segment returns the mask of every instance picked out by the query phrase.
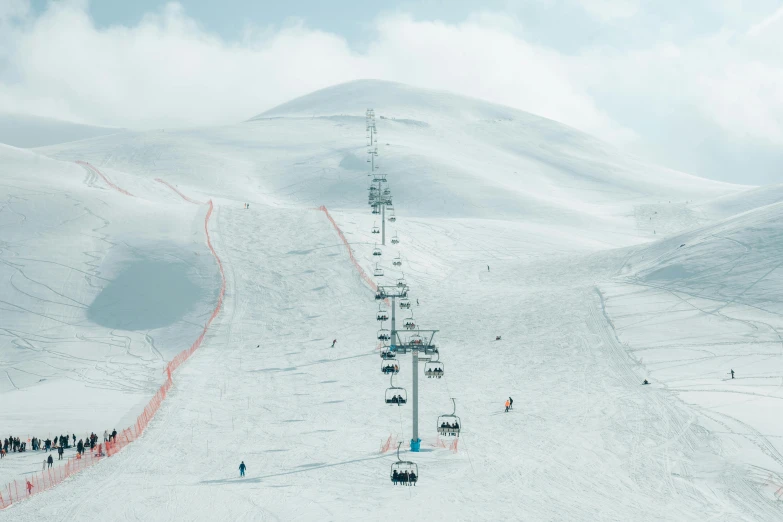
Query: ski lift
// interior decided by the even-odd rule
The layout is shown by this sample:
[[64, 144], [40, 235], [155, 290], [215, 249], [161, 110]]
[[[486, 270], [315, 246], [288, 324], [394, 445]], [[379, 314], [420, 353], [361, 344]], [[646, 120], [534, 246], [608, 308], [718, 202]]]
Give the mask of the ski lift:
[[375, 234], [379, 234], [380, 232], [380, 230], [378, 226], [374, 224], [373, 223], [372, 233]]
[[379, 267], [379, 266], [376, 262], [376, 266], [373, 273], [375, 277], [382, 277], [384, 274], [383, 269]]
[[377, 336], [378, 340], [383, 341], [389, 341], [391, 338], [390, 331], [382, 328], [378, 332]]
[[404, 278], [404, 274], [403, 272], [403, 277], [397, 280], [397, 282], [396, 286], [399, 288], [404, 288], [407, 286]]
[[379, 205], [374, 203], [372, 206], [373, 206], [372, 214], [377, 215], [381, 213], [380, 210]]
[[384, 360], [393, 360], [396, 358], [396, 354], [394, 351], [390, 350], [388, 346], [384, 346], [380, 353], [381, 358]]
[[438, 360], [439, 354], [435, 351], [435, 360], [431, 360], [426, 362], [424, 368], [424, 373], [427, 378], [442, 378], [444, 371], [444, 367], [443, 363]]
[[381, 249], [377, 247], [377, 243], [372, 252], [373, 257], [374, 256], [381, 256], [382, 254], [382, 253]]
[[[390, 202], [387, 209], [393, 212], [394, 210], [393, 204]], [[388, 194], [383, 194], [386, 195]]]
[[383, 305], [379, 305], [379, 309], [376, 315], [376, 319], [381, 322], [385, 321], [389, 319], [388, 312], [381, 306]]
[[412, 315], [411, 313], [411, 317], [405, 319], [403, 324], [404, 328], [410, 330], [415, 329], [416, 325]]
[[397, 452], [397, 461], [391, 465], [390, 478], [393, 484], [399, 483], [403, 485], [415, 485], [419, 478], [417, 465], [413, 462], [409, 461], [402, 461], [400, 458], [399, 453], [402, 442], [399, 442]]
[[423, 344], [423, 341], [421, 337], [417, 332], [416, 334], [414, 334], [410, 337], [409, 342], [410, 344], [419, 345]]
[[400, 255], [399, 255], [395, 257], [392, 264], [394, 265], [392, 266], [402, 266], [402, 261]]
[[439, 434], [446, 436], [457, 436], [458, 438], [461, 428], [461, 421], [459, 417], [455, 415], [456, 407], [455, 399], [452, 397], [453, 405], [453, 410], [452, 414], [445, 414], [438, 417], [437, 422], [437, 429]]
[[376, 290], [375, 299], [377, 300], [381, 300], [385, 298], [385, 297], [382, 291], [378, 290], [377, 292]]
[[383, 195], [385, 196], [389, 196], [391, 195], [390, 188], [386, 187], [383, 191]]
[[410, 301], [406, 298], [408, 297], [403, 297], [400, 301], [400, 305], [399, 305], [401, 309], [410, 309]]
[[393, 384], [393, 375], [399, 371], [392, 373], [390, 380], [390, 388], [387, 389], [385, 393], [385, 403], [392, 405], [403, 405], [407, 403], [407, 397], [406, 390], [401, 387], [395, 387]]
[[399, 367], [395, 360], [391, 362], [386, 362], [382, 363], [382, 373], [394, 375], [399, 373]]
[[396, 217], [394, 213], [393, 208], [390, 209], [391, 214], [387, 219], [388, 221], [393, 223], [396, 222]]
[[391, 239], [391, 243], [396, 245], [397, 244], [400, 242], [398, 237], [396, 233], [395, 234]]

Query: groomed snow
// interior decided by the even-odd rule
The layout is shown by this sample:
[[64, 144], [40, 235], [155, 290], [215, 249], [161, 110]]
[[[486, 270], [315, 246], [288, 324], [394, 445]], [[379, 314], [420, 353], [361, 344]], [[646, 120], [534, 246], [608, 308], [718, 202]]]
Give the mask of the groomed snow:
[[[203, 207], [189, 203], [155, 178], [163, 179], [189, 197], [217, 205], [210, 232], [228, 279], [225, 307], [200, 350], [174, 375], [174, 388], [145, 435], [125, 450], [53, 489], [0, 513], [15, 520], [402, 520], [781, 520], [782, 424], [773, 413], [782, 383], [779, 329], [779, 205], [743, 204], [743, 215], [715, 217], [716, 198], [743, 198], [744, 187], [716, 183], [640, 163], [591, 138], [547, 120], [481, 102], [390, 84], [360, 82], [313, 94], [246, 123], [225, 128], [110, 136], [28, 152], [0, 147], [3, 183], [0, 187], [0, 270], [4, 311], [0, 319], [0, 361], [9, 373], [57, 362], [43, 383], [31, 378], [1, 394], [4, 406], [27, 401], [9, 421], [4, 413], [0, 432], [102, 430], [133, 416], [162, 378], [163, 361], [193, 341], [204, 314], [212, 310], [218, 278], [203, 238]], [[375, 302], [318, 205], [327, 204], [368, 274], [374, 266], [372, 224], [379, 221], [367, 208], [363, 110], [369, 105], [390, 119], [378, 119], [381, 172], [389, 172], [398, 222], [389, 226], [402, 242], [382, 249], [386, 282], [405, 275], [414, 301], [413, 316], [420, 325], [435, 328], [446, 376], [440, 380], [420, 378], [420, 453], [407, 453], [412, 410], [382, 403], [390, 378], [381, 374], [376, 339]], [[86, 309], [138, 254], [188, 267], [188, 278], [202, 291], [178, 321], [153, 329], [111, 329], [89, 321]], [[391, 486], [388, 475], [396, 456], [378, 450], [390, 436], [402, 442], [404, 457], [417, 461], [421, 477], [416, 487]], [[450, 412], [453, 396], [464, 428], [455, 453], [438, 442], [436, 416]], [[43, 457], [11, 455], [0, 461], [0, 479], [9, 480], [39, 469]], [[120, 193], [73, 160], [86, 160], [133, 197]], [[406, 355], [394, 384], [411, 388], [411, 361]], [[41, 334], [71, 348], [52, 353]], [[62, 271], [36, 268], [46, 261], [65, 265]], [[5, 308], [23, 303], [28, 312], [7, 314]], [[513, 412], [502, 412], [506, 397], [514, 397]], [[238, 478], [239, 461], [248, 464], [247, 478]], [[390, 264], [398, 252], [404, 261], [400, 271]], [[734, 382], [724, 380], [730, 368], [739, 372]]]

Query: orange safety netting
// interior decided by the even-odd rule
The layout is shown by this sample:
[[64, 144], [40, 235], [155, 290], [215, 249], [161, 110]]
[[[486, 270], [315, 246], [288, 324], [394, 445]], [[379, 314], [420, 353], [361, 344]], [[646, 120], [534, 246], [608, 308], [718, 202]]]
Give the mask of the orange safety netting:
[[337, 232], [339, 236], [347, 248], [350, 259], [359, 273], [360, 277], [368, 284], [373, 291], [379, 290], [376, 284], [365, 272], [356, 259], [348, 241], [339, 227], [334, 220], [325, 206], [322, 206], [317, 209], [323, 211]]
[[[166, 379], [138, 417], [135, 424], [117, 433], [114, 440], [96, 445], [93, 449], [85, 448], [84, 454], [70, 457], [64, 465], [45, 469], [35, 473], [23, 480], [15, 480], [0, 490], [0, 509], [5, 509], [14, 503], [53, 487], [73, 475], [88, 467], [95, 465], [103, 459], [114, 455], [126, 446], [140, 437], [159, 409], [173, 384], [172, 373], [196, 351], [202, 343], [209, 327], [221, 310], [225, 293], [226, 283], [222, 262], [212, 246], [208, 225], [214, 209], [211, 199], [204, 222], [207, 245], [218, 264], [222, 282], [217, 304], [199, 336], [188, 349], [183, 350], [166, 365]], [[123, 193], [128, 193], [121, 189], [115, 187]]]
[[115, 190], [123, 194], [133, 197], [136, 197], [126, 190], [118, 186], [111, 181], [98, 169], [89, 163], [78, 159], [75, 163], [76, 163], [85, 167], [101, 177], [106, 183], [108, 185]]

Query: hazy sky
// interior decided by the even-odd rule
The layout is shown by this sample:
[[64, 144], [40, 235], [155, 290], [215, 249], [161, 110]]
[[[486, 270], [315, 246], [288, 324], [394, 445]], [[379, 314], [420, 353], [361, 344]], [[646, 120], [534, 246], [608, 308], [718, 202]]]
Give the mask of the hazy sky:
[[458, 92], [509, 105], [572, 125], [655, 162], [711, 178], [753, 184], [783, 182], [783, 1], [779, 0], [440, 0], [407, 1], [289, 0], [184, 0], [174, 3], [151, 0], [71, 0], [56, 2], [37, 0], [0, 0], [0, 112], [19, 112], [96, 124], [143, 128], [219, 124], [240, 121], [291, 98], [328, 85], [359, 78], [378, 78]]

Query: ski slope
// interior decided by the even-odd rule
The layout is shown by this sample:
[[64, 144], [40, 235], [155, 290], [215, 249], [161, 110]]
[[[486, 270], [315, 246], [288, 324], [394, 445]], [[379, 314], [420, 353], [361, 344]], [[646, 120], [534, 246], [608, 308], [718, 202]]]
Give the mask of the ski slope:
[[[30, 151], [2, 147], [1, 284], [25, 310], [1, 317], [0, 357], [16, 387], [2, 390], [3, 404], [22, 404], [0, 430], [42, 432], [103, 430], [130, 418], [161, 381], [164, 361], [192, 342], [215, 301], [220, 276], [203, 242], [203, 208], [182, 198], [216, 203], [209, 234], [225, 269], [227, 288], [223, 311], [212, 324], [202, 348], [177, 372], [168, 398], [142, 438], [117, 455], [52, 489], [0, 512], [16, 520], [293, 520], [387, 520], [418, 517], [447, 520], [779, 520], [783, 512], [775, 492], [783, 484], [779, 443], [782, 427], [771, 414], [781, 386], [777, 262], [779, 204], [756, 205], [756, 192], [642, 164], [573, 129], [525, 113], [455, 96], [377, 82], [352, 82], [306, 96], [247, 122], [223, 128], [107, 136]], [[373, 295], [352, 265], [341, 240], [317, 206], [326, 203], [367, 274], [375, 267], [373, 217], [367, 208], [363, 110], [370, 105], [377, 109], [381, 171], [391, 179], [400, 245], [383, 247], [384, 281], [408, 280], [416, 323], [437, 329], [444, 379], [419, 378], [421, 453], [406, 452], [411, 433], [410, 407], [383, 404], [390, 377], [380, 374]], [[144, 280], [181, 271], [191, 283], [166, 294], [188, 295], [187, 304], [166, 301], [152, 289], [139, 297], [154, 309], [148, 324], [95, 323], [85, 311], [128, 269], [141, 265], [127, 292]], [[403, 442], [403, 458], [417, 461], [421, 475], [416, 487], [391, 486], [388, 475], [396, 456], [378, 450], [389, 438]], [[450, 411], [453, 396], [463, 429], [455, 452], [435, 433], [436, 416]], [[38, 455], [12, 455], [0, 462], [0, 479], [13, 479], [40, 468]], [[411, 359], [403, 356], [395, 385], [411, 388]], [[145, 316], [119, 295], [115, 318]], [[743, 215], [716, 215], [725, 200], [739, 201]], [[64, 272], [35, 269], [44, 260], [65, 264]], [[151, 322], [173, 307], [180, 311], [162, 325]], [[733, 365], [737, 384], [721, 380]], [[237, 477], [240, 460], [249, 466], [245, 479]], [[515, 398], [512, 412], [502, 412], [507, 396]], [[398, 253], [404, 261], [400, 271], [390, 264]]]

